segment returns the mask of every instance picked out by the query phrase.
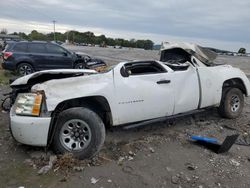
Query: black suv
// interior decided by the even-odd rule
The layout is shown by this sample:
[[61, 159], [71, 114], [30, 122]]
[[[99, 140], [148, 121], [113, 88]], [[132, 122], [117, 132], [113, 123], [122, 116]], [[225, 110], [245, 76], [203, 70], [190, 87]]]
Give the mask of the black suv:
[[[3, 55], [3, 62], [2, 67], [7, 70], [17, 71], [21, 75], [25, 75], [30, 74], [36, 71], [52, 69], [61, 69], [84, 68], [92, 68], [87, 65], [93, 60], [91, 59], [87, 59], [73, 52], [71, 52], [59, 45], [50, 42], [38, 41], [24, 41], [20, 42], [13, 42], [6, 45], [2, 55]], [[100, 62], [93, 63], [98, 65], [107, 66], [103, 61], [100, 65], [101, 60], [96, 59]]]

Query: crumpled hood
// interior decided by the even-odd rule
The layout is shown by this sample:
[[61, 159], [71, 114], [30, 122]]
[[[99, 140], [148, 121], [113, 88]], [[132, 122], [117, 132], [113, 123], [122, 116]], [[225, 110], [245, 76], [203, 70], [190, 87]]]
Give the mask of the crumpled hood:
[[179, 42], [164, 42], [161, 47], [161, 51], [163, 51], [175, 48], [180, 48], [199, 59], [201, 61], [205, 63], [210, 63], [214, 61], [216, 59], [217, 55], [216, 53], [212, 51], [200, 46], [196, 44], [191, 43]]
[[81, 73], [92, 74], [96, 74], [98, 73], [94, 70], [84, 69], [57, 69], [53, 70], [46, 70], [33, 73], [19, 78], [14, 81], [10, 86], [14, 86], [23, 85], [27, 84], [29, 80], [37, 78], [43, 75], [57, 75], [76, 74]]

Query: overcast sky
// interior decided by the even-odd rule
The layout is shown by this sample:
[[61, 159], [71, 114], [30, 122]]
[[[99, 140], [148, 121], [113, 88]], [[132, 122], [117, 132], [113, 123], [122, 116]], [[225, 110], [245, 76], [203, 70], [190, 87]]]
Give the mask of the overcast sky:
[[250, 52], [250, 0], [88, 0], [46, 0], [9, 0], [7, 1], [1, 0], [0, 21], [0, 28], [7, 28], [8, 32], [20, 31], [29, 33], [30, 31], [35, 29], [41, 32], [47, 33], [53, 31], [52, 19], [57, 21], [56, 30], [62, 32], [69, 30], [92, 31], [97, 35], [104, 34], [109, 37], [119, 37], [129, 39], [133, 38], [140, 39], [150, 39], [157, 43], [164, 41], [188, 41], [198, 43], [202, 45], [237, 51], [240, 46], [246, 47]]

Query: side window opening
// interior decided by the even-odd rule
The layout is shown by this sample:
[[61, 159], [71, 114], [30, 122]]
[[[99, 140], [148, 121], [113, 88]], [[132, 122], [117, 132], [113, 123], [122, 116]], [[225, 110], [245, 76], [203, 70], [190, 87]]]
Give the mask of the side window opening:
[[34, 43], [30, 43], [28, 46], [28, 51], [34, 53], [46, 53], [45, 45], [44, 44]]
[[[123, 69], [126, 69], [122, 71], [124, 72], [124, 71], [126, 72], [128, 76], [131, 75], [137, 75], [154, 74], [166, 72], [166, 71], [161, 65], [156, 62], [152, 61], [148, 61], [146, 62], [142, 62], [128, 63], [124, 65]], [[126, 75], [126, 74], [122, 74], [123, 76]]]
[[47, 50], [48, 53], [59, 54], [67, 53], [64, 49], [56, 45], [51, 44], [47, 44], [46, 46]]

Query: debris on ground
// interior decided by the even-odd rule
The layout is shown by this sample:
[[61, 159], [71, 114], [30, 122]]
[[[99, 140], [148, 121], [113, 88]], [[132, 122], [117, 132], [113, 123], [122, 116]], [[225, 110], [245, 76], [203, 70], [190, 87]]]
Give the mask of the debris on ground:
[[196, 166], [192, 163], [186, 163], [185, 165], [188, 170], [195, 170], [199, 167]]
[[85, 168], [81, 166], [76, 166], [72, 168], [74, 169], [72, 170], [79, 172], [84, 171]]
[[242, 135], [236, 140], [238, 141], [235, 142], [237, 145], [250, 146], [250, 135], [249, 135], [246, 133]]
[[91, 179], [91, 183], [94, 184], [95, 184], [101, 179], [97, 179], [93, 177]]
[[228, 162], [230, 162], [230, 164], [237, 167], [240, 166], [240, 162], [239, 162], [234, 159], [232, 159]]
[[226, 137], [222, 144], [219, 144], [216, 138], [211, 137], [207, 137], [194, 135], [191, 136], [191, 139], [195, 140], [197, 144], [201, 145], [213, 151], [218, 154], [220, 153], [224, 153], [229, 151], [232, 146], [236, 141], [239, 136], [239, 134], [232, 134], [234, 135], [226, 136]]
[[57, 156], [53, 155], [51, 156], [50, 157], [49, 164], [43, 167], [38, 171], [38, 175], [40, 175], [48, 173], [48, 171], [52, 169], [53, 165], [55, 164], [57, 160]]
[[107, 180], [108, 183], [112, 183], [112, 180], [110, 179]]
[[180, 175], [178, 174], [171, 177], [171, 182], [174, 184], [178, 184], [180, 181]]
[[152, 153], [155, 153], [155, 150], [151, 147], [149, 147], [149, 151]]

